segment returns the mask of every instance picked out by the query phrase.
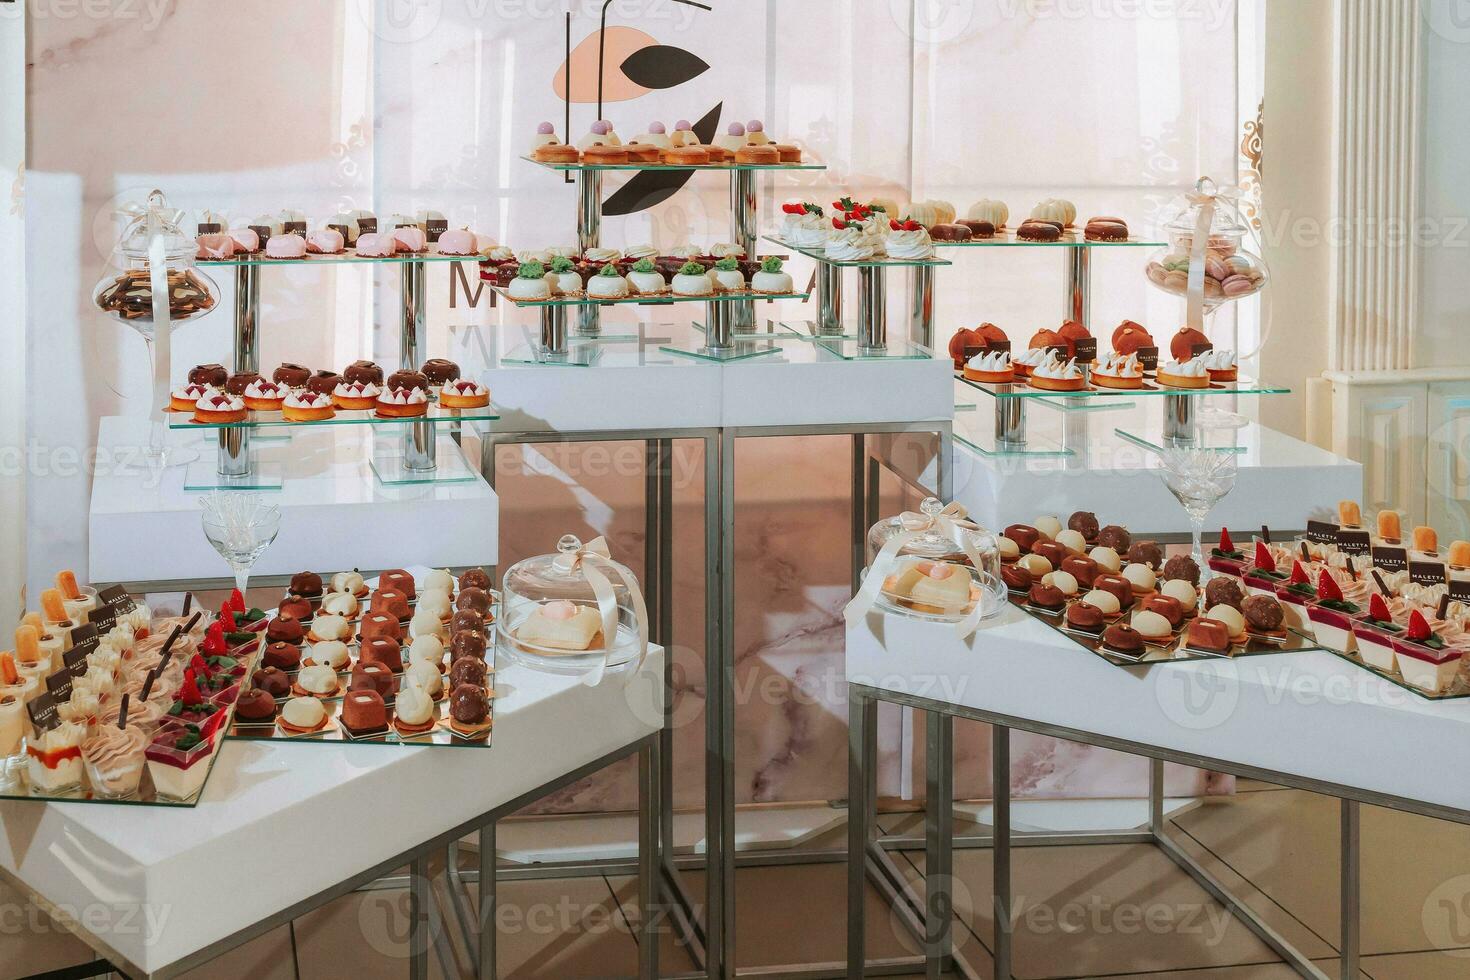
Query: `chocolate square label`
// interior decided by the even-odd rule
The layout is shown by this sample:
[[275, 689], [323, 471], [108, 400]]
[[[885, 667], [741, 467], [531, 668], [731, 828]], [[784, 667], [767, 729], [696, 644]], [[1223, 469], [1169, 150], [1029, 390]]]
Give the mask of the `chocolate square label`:
[[1442, 562], [1426, 561], [1411, 561], [1408, 566], [1410, 582], [1423, 585], [1437, 585], [1444, 584], [1446, 580], [1446, 567]]
[[90, 611], [88, 619], [90, 624], [103, 634], [107, 633], [116, 625], [118, 614], [116, 610], [106, 606], [101, 607]]
[[1312, 520], [1308, 520], [1306, 530], [1308, 539], [1315, 543], [1324, 544], [1336, 544], [1339, 527], [1334, 523]]
[[1448, 589], [1447, 594], [1452, 600], [1463, 602], [1470, 602], [1470, 579], [1463, 579], [1451, 578], [1448, 584]]
[[1365, 530], [1339, 530], [1337, 537], [1337, 544], [1339, 549], [1347, 554], [1356, 556], [1368, 554], [1371, 546], [1371, 539], [1369, 533]]
[[1191, 357], [1196, 357], [1202, 354], [1210, 352], [1214, 350], [1213, 343], [1199, 343], [1191, 345]]
[[1095, 361], [1097, 357], [1097, 341], [1095, 337], [1086, 339], [1080, 339], [1074, 342], [1075, 359], [1078, 363], [1089, 364]]
[[1398, 547], [1380, 546], [1370, 548], [1374, 566], [1389, 572], [1401, 571], [1407, 569], [1408, 565], [1407, 549]]
[[1135, 352], [1142, 367], [1145, 371], [1152, 372], [1157, 370], [1159, 355], [1159, 349], [1157, 346], [1140, 348]]
[[70, 700], [74, 679], [70, 669], [64, 669], [48, 676], [45, 681], [47, 690], [53, 695], [58, 702], [65, 702]]
[[49, 693], [41, 693], [27, 704], [27, 710], [38, 734], [43, 734], [60, 726], [61, 722], [58, 712], [58, 701]]

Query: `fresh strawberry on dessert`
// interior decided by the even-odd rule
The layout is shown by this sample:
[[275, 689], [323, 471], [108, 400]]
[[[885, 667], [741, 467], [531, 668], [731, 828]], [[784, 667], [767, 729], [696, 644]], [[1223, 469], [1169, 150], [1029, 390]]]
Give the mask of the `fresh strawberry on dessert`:
[[1222, 528], [1218, 546], [1212, 549], [1207, 563], [1212, 570], [1238, 576], [1243, 573], [1246, 565], [1244, 553], [1236, 549], [1226, 528]]
[[1252, 565], [1244, 570], [1241, 576], [1251, 593], [1275, 596], [1277, 587], [1286, 581], [1287, 576], [1279, 571], [1266, 543], [1259, 540], [1255, 544], [1254, 556]]
[[1367, 616], [1354, 621], [1352, 627], [1361, 659], [1370, 666], [1381, 671], [1389, 672], [1395, 669], [1396, 659], [1394, 640], [1404, 629], [1393, 622], [1391, 612], [1383, 595], [1375, 592], [1370, 597]]
[[1440, 636], [1434, 632], [1428, 620], [1419, 609], [1410, 611], [1407, 628], [1403, 635], [1394, 638], [1393, 643], [1399, 670], [1405, 682], [1418, 689], [1431, 694], [1445, 693], [1454, 684], [1462, 664], [1463, 650], [1448, 646]]
[[207, 628], [205, 638], [200, 649], [207, 654], [224, 654], [228, 652], [228, 648], [224, 636], [225, 625], [222, 621], [217, 620]]
[[1299, 560], [1294, 560], [1291, 573], [1286, 584], [1277, 586], [1276, 595], [1281, 602], [1285, 613], [1287, 626], [1299, 630], [1307, 630], [1306, 606], [1317, 599], [1318, 593], [1306, 569]]
[[1344, 653], [1355, 653], [1358, 648], [1352, 629], [1353, 622], [1361, 616], [1363, 610], [1356, 604], [1346, 601], [1340, 588], [1326, 568], [1320, 570], [1316, 589], [1317, 599], [1307, 605], [1306, 611], [1314, 640], [1321, 646]]

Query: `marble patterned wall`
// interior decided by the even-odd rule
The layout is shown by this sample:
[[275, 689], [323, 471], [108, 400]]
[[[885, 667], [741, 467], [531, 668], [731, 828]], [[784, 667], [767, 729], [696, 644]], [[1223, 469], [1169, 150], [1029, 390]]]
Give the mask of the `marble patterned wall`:
[[[97, 4], [68, 17], [45, 5], [29, 24], [25, 94], [31, 119], [26, 179], [29, 366], [32, 379], [81, 380], [81, 397], [57, 400], [49, 384], [30, 385], [29, 438], [85, 451], [102, 415], [143, 413], [149, 374], [140, 338], [90, 312], [88, 295], [110, 248], [113, 208], [158, 186], [181, 208], [219, 210], [238, 220], [290, 206], [319, 223], [342, 208], [369, 207], [382, 214], [433, 206], [474, 231], [523, 248], [573, 242], [573, 188], [520, 159], [539, 120], [563, 120], [558, 74], [563, 62], [562, 5], [538, 0], [353, 0], [284, 5]], [[665, 0], [615, 0], [610, 9], [610, 49], [666, 44], [689, 52], [709, 67], [662, 91], [609, 75], [604, 113], [627, 138], [653, 119], [763, 119], [776, 135], [800, 141], [829, 171], [762, 181], [764, 214], [792, 196], [827, 202], [843, 193], [906, 199], [1005, 196], [1016, 214], [1050, 194], [1073, 195], [1087, 212], [1121, 212], [1143, 222], [1196, 173], [1234, 168], [1233, 39], [1229, 18], [1078, 21], [1035, 3], [945, 4], [968, 18], [914, 21], [907, 0], [739, 3], [704, 12]], [[737, 788], [742, 801], [834, 799], [845, 796], [841, 608], [847, 597], [848, 442], [816, 437], [742, 444], [738, 463]], [[641, 447], [502, 449], [502, 564], [548, 550], [562, 532], [603, 533], [635, 567], [641, 554]], [[360, 356], [397, 358], [390, 274], [370, 283], [360, 270], [297, 269], [272, 274], [265, 293], [262, 363], [341, 364]], [[702, 801], [702, 554], [699, 449], [681, 445], [676, 460], [677, 803]], [[989, 264], [967, 260], [939, 283], [941, 332], [989, 318], [1023, 336], [1060, 318], [1061, 289], [1054, 256], [1015, 256]], [[1016, 739], [1017, 790], [1033, 797], [1138, 794], [1147, 786], [1140, 762], [1043, 739]], [[728, 239], [728, 185], [721, 177], [698, 175], [666, 202], [604, 223], [604, 244], [710, 242]], [[46, 578], [58, 559], [85, 568], [88, 479], [61, 468], [31, 475], [30, 524], [33, 583]], [[449, 269], [431, 269], [431, 347], [469, 362], [525, 325], [512, 313], [452, 295]], [[1097, 321], [1168, 320], [1178, 314], [1144, 289], [1139, 261], [1098, 270]], [[896, 711], [883, 717], [884, 795], [909, 798], [917, 755], [909, 720]], [[218, 315], [181, 329], [174, 343], [175, 368], [228, 358], [229, 323]], [[572, 788], [553, 804], [573, 810], [628, 806], [634, 787], [619, 773]], [[960, 792], [988, 792], [985, 728], [962, 727]], [[572, 59], [573, 138], [595, 116], [584, 48]], [[574, 3], [573, 45], [593, 38], [598, 5]], [[1215, 789], [1202, 773], [1171, 773], [1171, 793]], [[610, 177], [609, 197], [627, 183]]]

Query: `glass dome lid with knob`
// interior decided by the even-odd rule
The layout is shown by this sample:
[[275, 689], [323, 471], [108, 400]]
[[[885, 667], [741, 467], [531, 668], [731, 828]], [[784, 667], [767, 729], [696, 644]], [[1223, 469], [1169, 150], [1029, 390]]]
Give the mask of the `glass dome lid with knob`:
[[129, 205], [119, 212], [127, 222], [109, 260], [110, 270], [101, 277], [93, 292], [93, 302], [101, 312], [130, 326], [150, 339], [155, 333], [151, 275], [153, 256], [160, 253], [165, 268], [170, 322], [186, 321], [208, 314], [218, 305], [219, 289], [209, 276], [194, 266], [197, 242], [180, 228], [182, 212], [169, 206], [161, 191], [153, 190], [144, 204]]
[[496, 631], [497, 652], [514, 662], [555, 673], [586, 674], [595, 682], [603, 673], [643, 659], [647, 649], [648, 618], [640, 586], [630, 569], [610, 558], [602, 537], [586, 544], [572, 534], [558, 540], [556, 554], [536, 556], [517, 563], [506, 572], [502, 584], [501, 614]]
[[[1176, 200], [1168, 213], [1172, 216], [1162, 225], [1170, 244], [1151, 255], [1146, 268], [1147, 277], [1157, 288], [1178, 296], [1188, 296], [1191, 262], [1202, 261], [1204, 268], [1202, 304], [1209, 309], [1261, 292], [1269, 282], [1269, 269], [1259, 255], [1243, 247], [1246, 237], [1253, 234], [1232, 195], [1220, 192], [1212, 180], [1205, 176], [1197, 182], [1195, 191]], [[1202, 248], [1196, 250], [1195, 241], [1202, 228], [1205, 232]]]
[[872, 562], [894, 538], [903, 535], [909, 536], [898, 547], [897, 556], [915, 556], [940, 561], [949, 561], [962, 564], [974, 564], [966, 551], [982, 554], [996, 551], [994, 536], [968, 519], [956, 504], [947, 509], [937, 498], [928, 497], [920, 505], [918, 514], [905, 513], [880, 521], [872, 526], [868, 534], [868, 559]]

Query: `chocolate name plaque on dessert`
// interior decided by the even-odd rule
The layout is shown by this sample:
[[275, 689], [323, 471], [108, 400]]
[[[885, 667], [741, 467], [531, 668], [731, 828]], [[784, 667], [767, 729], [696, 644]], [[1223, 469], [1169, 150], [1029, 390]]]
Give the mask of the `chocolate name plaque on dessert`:
[[1369, 554], [1371, 547], [1371, 538], [1369, 532], [1365, 529], [1342, 529], [1338, 532], [1337, 545], [1340, 550], [1347, 554], [1355, 556]]
[[1330, 522], [1314, 520], [1307, 520], [1306, 535], [1311, 542], [1322, 544], [1336, 544], [1338, 539], [1339, 526]]
[[1409, 578], [1412, 583], [1423, 585], [1445, 585], [1447, 574], [1446, 566], [1442, 563], [1434, 561], [1411, 561], [1408, 565]]
[[1394, 572], [1406, 570], [1408, 566], [1408, 554], [1407, 549], [1401, 547], [1383, 546], [1376, 546], [1371, 548], [1371, 555], [1374, 566], [1385, 571]]

